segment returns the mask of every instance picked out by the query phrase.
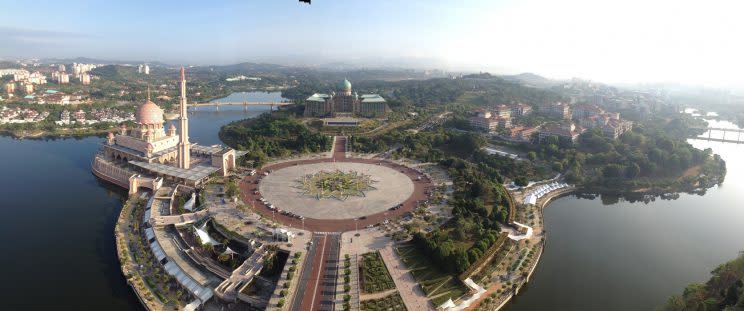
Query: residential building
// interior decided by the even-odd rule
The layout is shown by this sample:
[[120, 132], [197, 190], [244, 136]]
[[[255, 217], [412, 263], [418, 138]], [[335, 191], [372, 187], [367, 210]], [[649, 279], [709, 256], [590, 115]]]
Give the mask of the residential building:
[[13, 94], [14, 93], [16, 88], [15, 89], [15, 84], [14, 82], [10, 82], [5, 85], [5, 89], [6, 93], [11, 94]]
[[507, 117], [500, 117], [495, 113], [489, 111], [483, 110], [479, 110], [476, 116], [470, 118], [469, 121], [471, 126], [488, 132], [494, 132], [498, 129], [503, 129], [510, 128], [512, 125], [511, 118]]
[[530, 142], [532, 135], [538, 131], [540, 127], [532, 127], [516, 126], [508, 129], [508, 139], [517, 141]]
[[543, 142], [549, 137], [553, 136], [557, 137], [560, 141], [574, 143], [578, 138], [578, 136], [584, 131], [581, 127], [576, 127], [574, 123], [570, 122], [563, 124], [557, 125], [555, 124], [542, 127], [538, 132], [538, 138], [539, 142]]
[[581, 119], [598, 115], [604, 113], [602, 109], [595, 105], [581, 104], [583, 105], [577, 105], [572, 108], [572, 119]]
[[80, 75], [80, 80], [83, 85], [90, 85], [91, 81], [91, 77], [90, 74], [84, 73]]
[[25, 93], [30, 95], [31, 94], [34, 92], [34, 87], [32, 83], [26, 83], [24, 86]]
[[518, 103], [511, 105], [511, 115], [515, 117], [522, 117], [528, 115], [532, 112], [532, 107], [529, 105], [522, 103]]
[[541, 106], [541, 112], [547, 114], [566, 120], [569, 120], [571, 117], [571, 110], [569, 105], [564, 103], [558, 102], [553, 103]]
[[510, 118], [511, 116], [511, 108], [506, 105], [502, 104], [496, 106], [493, 112], [498, 118]]

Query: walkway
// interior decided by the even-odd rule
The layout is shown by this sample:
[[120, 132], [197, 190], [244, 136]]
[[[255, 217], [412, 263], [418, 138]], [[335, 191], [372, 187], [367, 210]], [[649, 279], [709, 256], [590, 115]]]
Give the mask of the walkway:
[[392, 246], [388, 245], [387, 247], [380, 249], [380, 253], [386, 266], [387, 266], [391, 275], [408, 311], [416, 311], [433, 310], [434, 308], [430, 305], [429, 301], [412, 275], [409, 270], [404, 270], [405, 265], [397, 254], [393, 251]]
[[344, 136], [336, 136], [334, 137], [333, 148], [332, 158], [334, 162], [335, 161], [340, 160], [346, 158], [346, 151], [347, 138]]

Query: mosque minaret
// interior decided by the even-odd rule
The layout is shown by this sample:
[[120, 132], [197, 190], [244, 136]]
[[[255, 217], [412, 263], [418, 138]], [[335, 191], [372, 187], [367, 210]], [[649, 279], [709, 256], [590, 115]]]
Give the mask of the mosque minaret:
[[180, 122], [181, 128], [179, 146], [179, 168], [190, 169], [190, 146], [188, 134], [188, 120], [187, 107], [186, 88], [185, 71], [183, 66], [181, 66], [180, 73], [180, 90], [181, 94], [180, 99]]

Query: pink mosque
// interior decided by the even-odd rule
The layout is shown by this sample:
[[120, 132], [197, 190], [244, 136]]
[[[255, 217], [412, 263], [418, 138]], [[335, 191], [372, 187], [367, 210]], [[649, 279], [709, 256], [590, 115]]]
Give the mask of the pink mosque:
[[110, 132], [100, 151], [96, 154], [92, 164], [92, 173], [102, 179], [128, 189], [130, 194], [137, 192], [140, 187], [156, 190], [165, 184], [180, 184], [196, 188], [211, 176], [217, 175], [226, 176], [235, 168], [235, 160], [240, 154], [233, 149], [218, 145], [210, 146], [203, 146], [189, 142], [185, 71], [181, 66], [180, 77], [180, 134], [172, 123], [167, 130], [165, 128], [164, 111], [157, 105], [151, 101], [148, 93], [148, 100], [137, 108], [135, 126], [130, 130], [123, 123], [116, 134]]

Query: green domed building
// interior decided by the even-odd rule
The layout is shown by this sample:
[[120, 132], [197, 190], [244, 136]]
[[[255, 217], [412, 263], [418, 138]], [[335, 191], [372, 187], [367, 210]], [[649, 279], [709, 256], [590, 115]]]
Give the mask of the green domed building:
[[304, 117], [350, 117], [354, 116], [367, 117], [383, 117], [389, 112], [389, 108], [384, 98], [377, 94], [365, 94], [360, 96], [352, 91], [352, 83], [346, 79], [337, 83], [337, 90], [328, 94], [316, 93], [306, 99]]

